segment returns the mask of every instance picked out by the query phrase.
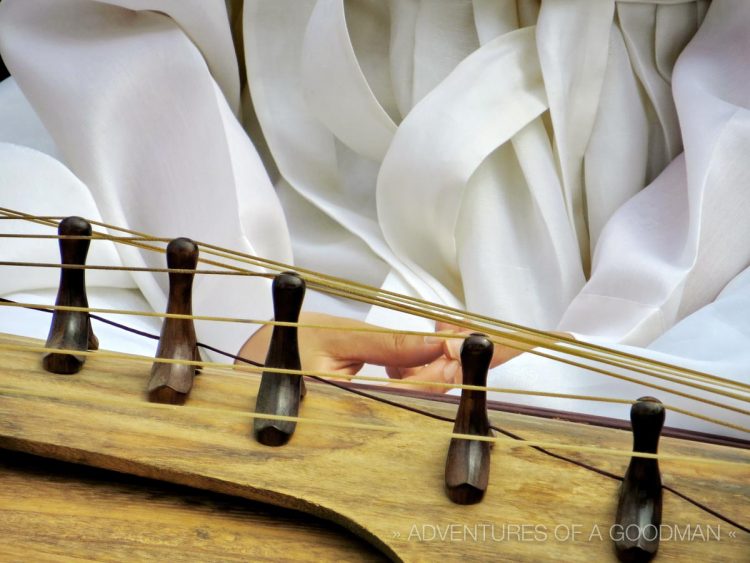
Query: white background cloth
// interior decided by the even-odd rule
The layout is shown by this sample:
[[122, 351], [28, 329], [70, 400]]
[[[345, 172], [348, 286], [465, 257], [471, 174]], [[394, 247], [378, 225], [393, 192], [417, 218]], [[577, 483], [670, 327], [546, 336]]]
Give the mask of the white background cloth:
[[[538, 328], [566, 330], [608, 345], [650, 347], [659, 358], [750, 382], [747, 284], [743, 276], [719, 293], [750, 264], [749, 121], [750, 4], [739, 0], [626, 2], [606, 0], [397, 0], [387, 3], [376, 0], [245, 0], [242, 15], [229, 10], [236, 31], [241, 28], [243, 48], [235, 52], [227, 6], [222, 0], [3, 0], [0, 6], [0, 51], [13, 77], [0, 84], [0, 204], [40, 214], [76, 213], [161, 236], [186, 236], [380, 286]], [[266, 282], [206, 277], [195, 283], [195, 313], [262, 318], [272, 315]], [[547, 362], [539, 388], [633, 398], [642, 392], [572, 369], [551, 378]], [[149, 275], [99, 275], [90, 277], [92, 286], [137, 288], [154, 310], [164, 309], [165, 279]], [[199, 338], [235, 351], [248, 334], [231, 325], [199, 325]], [[0, 294], [56, 286], [55, 272], [36, 272], [27, 277], [3, 276]], [[521, 363], [538, 361], [524, 356], [494, 373], [492, 385], [538, 385]], [[89, 261], [161, 266], [155, 258], [125, 247], [107, 248]], [[2, 255], [53, 261], [54, 248], [37, 241], [7, 246]], [[365, 317], [367, 309], [313, 297], [305, 307]], [[384, 320], [376, 310], [369, 318], [403, 326], [400, 316]], [[587, 409], [549, 400], [547, 406]]]

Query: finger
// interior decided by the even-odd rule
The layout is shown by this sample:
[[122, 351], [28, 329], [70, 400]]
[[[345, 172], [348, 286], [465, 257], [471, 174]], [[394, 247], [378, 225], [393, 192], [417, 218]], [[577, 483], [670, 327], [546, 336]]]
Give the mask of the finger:
[[422, 336], [405, 334], [394, 332], [380, 333], [351, 331], [346, 329], [357, 328], [377, 328], [372, 325], [363, 322], [349, 319], [338, 322], [342, 326], [342, 331], [330, 331], [328, 336], [330, 348], [339, 358], [354, 362], [365, 363], [386, 366], [411, 367], [426, 365], [442, 355], [443, 351], [443, 344], [439, 341], [432, 341]]
[[426, 366], [414, 369], [415, 373], [402, 378], [400, 383], [392, 384], [395, 387], [425, 392], [443, 393], [451, 388], [441, 386], [409, 385], [408, 382], [412, 381], [446, 383], [453, 383], [460, 382], [461, 378], [461, 372], [460, 365], [455, 361], [444, 357], [440, 357]]
[[416, 374], [426, 366], [407, 367], [397, 366], [386, 366], [386, 372], [391, 379], [400, 379], [408, 377]]
[[460, 348], [465, 337], [472, 333], [467, 329], [447, 323], [440, 321], [436, 322], [435, 331], [440, 335], [425, 337], [425, 340], [429, 342], [440, 342], [443, 348], [443, 354], [449, 358], [460, 361]]
[[386, 366], [386, 373], [390, 379], [400, 379], [402, 378], [407, 374], [403, 371], [410, 368], [404, 368], [397, 366]]

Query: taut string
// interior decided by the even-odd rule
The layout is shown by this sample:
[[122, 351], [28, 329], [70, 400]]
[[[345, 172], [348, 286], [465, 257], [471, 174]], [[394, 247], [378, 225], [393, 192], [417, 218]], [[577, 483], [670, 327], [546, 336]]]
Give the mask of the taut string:
[[[392, 432], [430, 436], [446, 439], [454, 438], [466, 440], [491, 442], [506, 447], [513, 448], [519, 446], [548, 448], [606, 455], [617, 457], [629, 458], [633, 456], [653, 459], [674, 461], [688, 464], [711, 465], [722, 467], [746, 467], [748, 463], [729, 460], [659, 453], [654, 454], [589, 445], [572, 444], [526, 439], [515, 440], [496, 436], [481, 436], [418, 428], [354, 422], [335, 419], [321, 419], [305, 417], [296, 417], [218, 408], [181, 405], [179, 410], [211, 412], [223, 415], [230, 415], [253, 419], [260, 418], [338, 427], [346, 429]], [[78, 390], [74, 393], [56, 386], [53, 392], [32, 391], [0, 386], [4, 396], [25, 396], [39, 398], [73, 398], [80, 402], [87, 394], [89, 400], [94, 400], [99, 404], [109, 404], [121, 406], [132, 406], [132, 399], [119, 399], [98, 394], [82, 392]], [[149, 408], [175, 410], [173, 405], [140, 401], [138, 405]], [[134, 356], [129, 359], [154, 361], [152, 358]]]
[[[475, 389], [505, 393], [566, 399], [629, 405], [634, 404], [632, 400], [582, 395], [575, 395], [551, 392], [498, 388], [499, 387], [463, 386], [456, 384], [442, 384], [451, 387]], [[324, 383], [335, 386], [343, 390], [394, 406], [443, 420], [450, 420], [445, 417], [417, 409], [391, 401], [348, 387], [342, 386], [329, 378], [313, 375], [305, 371], [303, 375]], [[159, 336], [127, 326], [91, 313], [91, 318], [129, 332], [137, 334], [158, 341]], [[706, 416], [673, 406], [665, 405], [672, 411], [710, 422], [743, 431], [743, 427], [733, 425], [711, 417]], [[240, 362], [262, 368], [263, 364], [230, 353], [198, 341], [198, 346]], [[31, 307], [30, 305], [14, 302], [4, 298], [0, 298], [0, 304], [5, 304], [23, 307]], [[51, 313], [58, 307], [39, 305], [35, 310]], [[274, 321], [265, 321], [269, 324], [304, 326], [297, 323], [286, 323]], [[154, 316], [173, 316], [179, 318], [191, 316], [185, 315], [154, 314]], [[461, 338], [458, 334], [447, 334], [446, 337]], [[341, 327], [325, 327], [341, 331]], [[350, 381], [358, 376], [346, 376]], [[372, 378], [378, 382], [382, 382], [382, 378]], [[428, 385], [428, 383], [414, 383], [414, 385]], [[499, 431], [511, 435], [502, 429], [494, 428]], [[222, 375], [233, 375], [223, 372], [218, 372]], [[333, 377], [339, 377], [339, 374], [329, 374]], [[308, 325], [315, 328], [319, 325]], [[434, 333], [423, 333], [432, 336]], [[68, 307], [61, 307], [64, 311]]]
[[[486, 332], [491, 336], [508, 338], [524, 342], [522, 349], [534, 353], [529, 347], [537, 346], [649, 375], [659, 372], [664, 372], [679, 376], [707, 381], [722, 379], [712, 375], [592, 344], [578, 341], [558, 334], [552, 335], [544, 332], [480, 315], [406, 296], [298, 267], [297, 271], [307, 276], [309, 287], [334, 295], [357, 300], [438, 321], [448, 322], [474, 330]], [[295, 269], [289, 265], [196, 241], [207, 253], [277, 271]], [[55, 221], [38, 219], [34, 216], [0, 207], [0, 212], [18, 219], [23, 219], [49, 226], [56, 226]], [[110, 229], [145, 238], [152, 238], [147, 234], [97, 221], [89, 221], [94, 224]], [[201, 259], [205, 263], [234, 270], [249, 272], [245, 269], [224, 263]], [[149, 250], [155, 250], [163, 253], [164, 249], [123, 240], [122, 243]], [[498, 327], [503, 330], [492, 329], [488, 324]], [[519, 334], [528, 334], [526, 339]], [[593, 369], [600, 373], [608, 373]]]
[[[417, 331], [394, 331], [390, 329], [374, 327], [341, 327], [321, 324], [289, 323], [251, 319], [190, 315], [98, 308], [19, 303], [0, 298], [0, 306], [18, 307], [53, 311], [53, 310], [132, 315], [161, 318], [174, 318], [278, 326], [294, 326], [302, 328], [361, 332], [383, 334], [403, 334], [419, 336], [437, 336], [447, 338], [461, 338], [465, 336], [454, 333], [436, 333]], [[593, 366], [549, 355], [537, 350], [528, 350], [532, 353], [556, 361], [626, 381], [643, 385], [690, 399], [700, 403], [710, 405], [748, 415], [750, 411], [694, 395], [667, 387], [645, 382]], [[750, 402], [749, 398], [738, 394], [659, 375], [652, 376], [678, 384], [725, 396], [743, 402]], [[456, 388], [472, 388], [444, 382], [421, 382], [422, 385], [447, 389]], [[526, 349], [513, 342], [508, 342], [501, 339], [492, 342], [522, 350]], [[482, 390], [509, 393], [510, 390], [493, 387], [478, 387]], [[559, 396], [554, 394], [528, 391], [528, 395]], [[591, 397], [575, 396], [583, 400], [602, 400]], [[335, 374], [321, 374], [322, 377], [333, 377]], [[370, 380], [365, 376], [358, 376], [364, 380]], [[699, 416], [694, 412], [690, 416]]]
[[[371, 395], [362, 391], [342, 386], [334, 381], [312, 376], [312, 378], [327, 384], [370, 399], [436, 419], [451, 422], [449, 418], [395, 402], [384, 398]], [[731, 525], [746, 532], [750, 533], [750, 528], [743, 525], [725, 516], [718, 511], [711, 508], [680, 492], [668, 485], [664, 485], [665, 489], [670, 491], [686, 501]], [[622, 480], [622, 478], [604, 470], [585, 463], [548, 450], [537, 444], [529, 446], [544, 454], [573, 464], [608, 477], [618, 480]], [[113, 321], [92, 315], [99, 320], [117, 327], [155, 339], [159, 337], [118, 324]], [[250, 360], [227, 353], [210, 346], [199, 343], [200, 346], [208, 348], [226, 356], [233, 358], [247, 364], [259, 365]], [[521, 437], [496, 426], [492, 426], [492, 428], [514, 440], [523, 440]], [[611, 399], [612, 402], [628, 404], [632, 402], [619, 399]], [[685, 412], [680, 409], [671, 408], [679, 412]], [[48, 313], [52, 310], [42, 309]], [[226, 371], [223, 375], [229, 375]]]
[[65, 264], [13, 261], [0, 261], [0, 266], [17, 267], [49, 268], [54, 269], [94, 271], [119, 271], [136, 272], [159, 273], [171, 273], [192, 274], [255, 277], [273, 278], [273, 274], [247, 271], [219, 270], [208, 270], [176, 268], [166, 268], [138, 267], [130, 266]]
[[[615, 378], [638, 382], [638, 381], [600, 368], [567, 360], [540, 352], [534, 347], [543, 347], [550, 350], [594, 361], [598, 361], [626, 369], [630, 369], [644, 374], [709, 392], [720, 394], [741, 401], [749, 401], [746, 397], [704, 386], [690, 381], [704, 381], [716, 386], [721, 386], [743, 390], [750, 389], [749, 385], [708, 374], [690, 374], [676, 373], [684, 382], [671, 376], [658, 374], [663, 370], [649, 371], [626, 364], [622, 365], [606, 361], [599, 357], [594, 357], [554, 344], [551, 337], [545, 344], [514, 334], [501, 333], [493, 338], [494, 343], [592, 371]], [[272, 274], [215, 270], [207, 270], [91, 265], [40, 263], [0, 261], [0, 266], [14, 266], [93, 270], [134, 271], [156, 273], [175, 273], [227, 275], [239, 275], [270, 278]], [[196, 320], [203, 320], [252, 324], [285, 325], [269, 321], [224, 317], [189, 315], [170, 315], [152, 312], [121, 310], [113, 310], [42, 305], [38, 304], [20, 305], [30, 308], [50, 308], [61, 310], [90, 312], [170, 318], [190, 318]], [[459, 338], [456, 334], [413, 331], [359, 327], [348, 327], [347, 330], [363, 332], [429, 336], [447, 338]], [[296, 323], [298, 327], [334, 330], [342, 330], [341, 327], [322, 325], [308, 325]]]
[[[73, 354], [85, 357], [96, 356], [121, 360], [196, 366], [201, 368], [204, 374], [212, 373], [232, 377], [241, 377], [237, 372], [259, 373], [264, 372], [300, 376], [310, 376], [319, 378], [381, 383], [385, 380], [381, 377], [356, 374], [347, 374], [308, 370], [296, 370], [258, 366], [231, 365], [203, 360], [187, 360], [167, 358], [154, 358], [140, 355], [98, 350], [92, 351], [57, 349], [41, 346], [0, 343], [0, 349], [41, 353]], [[440, 382], [403, 380], [398, 383], [418, 387], [441, 387], [447, 389], [481, 390], [501, 393], [536, 396], [545, 396], [575, 400], [584, 400], [623, 404], [633, 404], [628, 400], [538, 391], [531, 391]], [[668, 405], [664, 406], [695, 418], [744, 432], [750, 433], [750, 428], [682, 409], [673, 409]], [[716, 406], [731, 410], [735, 409], [717, 403]]]

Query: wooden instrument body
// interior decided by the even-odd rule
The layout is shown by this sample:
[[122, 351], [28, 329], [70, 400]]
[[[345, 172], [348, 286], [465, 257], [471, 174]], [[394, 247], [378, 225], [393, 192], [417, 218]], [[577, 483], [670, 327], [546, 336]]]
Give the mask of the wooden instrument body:
[[[4, 350], [0, 376], [0, 447], [16, 450], [241, 497], [306, 512], [336, 522], [371, 543], [390, 558], [409, 561], [516, 560], [615, 561], [610, 529], [615, 516], [619, 481], [526, 447], [497, 444], [492, 453], [491, 481], [483, 502], [465, 507], [450, 503], [443, 490], [444, 466], [452, 425], [315, 383], [310, 384], [300, 415], [310, 421], [300, 424], [287, 446], [269, 449], [252, 439], [253, 420], [247, 415], [255, 402], [260, 377], [208, 369], [199, 377], [185, 406], [154, 405], [145, 400], [150, 364], [90, 356], [83, 371], [71, 377], [43, 372], [39, 352]], [[745, 561], [750, 553], [750, 536], [665, 490], [663, 526], [674, 537], [662, 543], [656, 560]], [[661, 461], [664, 482], [741, 523], [750, 522], [750, 487], [746, 467], [701, 465]], [[630, 450], [631, 434], [620, 430], [493, 411], [490, 421], [527, 439]], [[748, 450], [663, 437], [660, 452], [750, 463]], [[586, 463], [622, 476], [629, 458], [564, 452]], [[426, 410], [452, 415], [456, 406], [408, 399]], [[342, 426], [348, 423], [393, 426], [392, 432]], [[7, 336], [0, 343], [39, 343]], [[397, 427], [427, 432], [402, 432]]]
[[278, 561], [281, 553], [288, 560], [323, 561], [387, 561], [386, 557], [371, 546], [335, 524], [293, 511], [243, 499], [99, 469], [3, 450], [0, 467], [0, 560], [38, 563], [50, 561], [128, 561], [215, 562]]

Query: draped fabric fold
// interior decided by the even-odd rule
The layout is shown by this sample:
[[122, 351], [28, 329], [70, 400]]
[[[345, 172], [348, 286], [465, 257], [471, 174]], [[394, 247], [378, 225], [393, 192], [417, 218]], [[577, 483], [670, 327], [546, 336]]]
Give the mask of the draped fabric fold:
[[[614, 214], [602, 232], [596, 251], [591, 279], [566, 312], [559, 328], [605, 337], [610, 340], [645, 345], [686, 315], [711, 302], [728, 282], [750, 264], [750, 250], [747, 245], [749, 224], [743, 219], [750, 210], [750, 200], [740, 187], [748, 182], [750, 169], [740, 155], [747, 151], [749, 141], [747, 121], [750, 87], [746, 72], [739, 61], [750, 55], [750, 42], [745, 31], [750, 23], [749, 10], [732, 9], [731, 3], [719, 3], [712, 7], [698, 32], [682, 53], [674, 69], [672, 85], [684, 150], [648, 188], [635, 195]], [[606, 311], [606, 316], [592, 317], [589, 312], [598, 309]]]
[[[318, 2], [312, 12], [307, 28], [302, 50], [301, 70], [303, 86], [307, 104], [328, 129], [343, 143], [361, 155], [376, 161], [382, 160], [396, 130], [396, 125], [377, 101], [357, 61], [346, 25], [343, 0], [335, 2]], [[353, 122], [359, 123], [357, 129], [350, 127]], [[361, 135], [362, 129], [368, 130], [368, 135]]]
[[[0, 18], [0, 41], [5, 61], [53, 139], [65, 163], [90, 190], [105, 221], [162, 236], [179, 236], [186, 233], [197, 239], [290, 260], [284, 216], [253, 147], [242, 131], [210, 74], [203, 56], [170, 17], [150, 11], [135, 12], [106, 4], [85, 1], [47, 2], [11, 2], [2, 3]], [[267, 292], [266, 284], [258, 281], [233, 282], [232, 292], [215, 288], [215, 278], [198, 279], [195, 288], [196, 311], [204, 310], [204, 304], [215, 312], [269, 315], [271, 305], [265, 300], [243, 300], [229, 296]], [[260, 221], [272, 230], [250, 244], [239, 225], [238, 196], [245, 191], [252, 190], [253, 210], [249, 223]], [[141, 273], [133, 277], [153, 309], [162, 310], [166, 303], [164, 279]], [[137, 266], [164, 267], [159, 257], [122, 245], [117, 248], [124, 263]], [[238, 347], [246, 335], [226, 336], [227, 328], [213, 327], [230, 346]]]
[[94, 0], [134, 11], [155, 11], [165, 14], [175, 22], [200, 51], [213, 77], [219, 85], [229, 105], [236, 114], [239, 110], [240, 96], [239, 73], [226, 10], [226, 0], [161, 0], [157, 3], [152, 0]]
[[587, 0], [549, 0], [542, 3], [537, 26], [537, 44], [554, 133], [555, 150], [558, 158], [562, 185], [569, 216], [576, 229], [584, 271], [589, 271], [589, 244], [584, 202], [583, 159], [595, 118], [606, 67], [610, 30], [614, 7], [614, 0], [591, 1]]
[[[483, 308], [498, 316], [511, 317], [539, 325], [551, 317], [523, 316], [529, 305], [523, 289], [529, 281], [526, 273], [530, 254], [545, 252], [543, 246], [534, 247], [535, 242], [544, 244], [546, 233], [535, 236], [547, 210], [551, 215], [562, 208], [553, 173], [545, 177], [553, 183], [532, 184], [530, 188], [516, 177], [498, 178], [501, 174], [513, 175], [514, 149], [509, 145], [499, 152], [494, 152], [548, 109], [539, 67], [532, 63], [536, 60], [534, 28], [524, 28], [487, 43], [466, 59], [437, 87], [417, 105], [402, 123], [380, 170], [377, 189], [379, 217], [386, 239], [405, 265], [393, 265], [416, 288], [421, 283], [437, 292], [441, 300], [451, 304], [469, 299], [455, 282], [461, 279], [458, 260], [472, 261], [480, 248], [483, 271], [484, 279], [503, 279], [502, 287], [493, 287], [492, 302], [484, 302]], [[533, 216], [541, 208], [536, 226], [529, 217], [529, 229], [512, 221], [522, 204], [518, 201], [497, 201], [492, 214], [487, 213], [490, 196], [513, 198], [514, 184], [529, 210], [523, 217]], [[526, 154], [537, 162], [531, 173], [543, 176], [544, 142], [542, 127], [540, 122], [517, 141], [527, 148], [531, 136], [541, 143], [541, 155], [530, 148]], [[489, 238], [491, 248], [487, 248], [471, 229], [473, 224], [481, 224], [483, 216], [492, 217], [495, 238]], [[571, 240], [564, 221], [557, 220], [554, 238], [562, 247]], [[556, 280], [575, 292], [584, 280], [579, 276], [578, 285], [558, 276]], [[548, 271], [554, 271], [558, 256], [552, 251], [544, 254], [553, 261], [542, 266]], [[534, 201], [534, 188], [545, 189], [547, 197], [541, 195]], [[502, 248], [501, 260], [495, 261], [491, 252]], [[470, 183], [478, 186], [471, 196], [465, 195]], [[459, 252], [457, 245], [457, 231], [463, 244]], [[554, 309], [560, 314], [562, 305], [558, 303]], [[484, 186], [490, 193], [481, 195]], [[505, 210], [514, 210], [504, 218]], [[474, 267], [461, 272], [477, 271]]]

